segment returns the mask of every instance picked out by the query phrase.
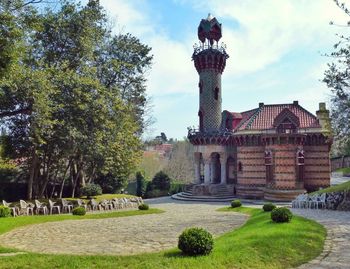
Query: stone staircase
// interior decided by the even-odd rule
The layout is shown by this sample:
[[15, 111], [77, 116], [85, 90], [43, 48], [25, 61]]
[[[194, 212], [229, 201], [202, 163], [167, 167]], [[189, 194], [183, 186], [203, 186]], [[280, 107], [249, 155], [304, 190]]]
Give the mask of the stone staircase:
[[187, 186], [186, 190], [182, 192], [172, 195], [172, 198], [177, 200], [188, 201], [192, 201], [213, 202], [228, 202], [233, 200], [237, 198], [231, 193], [229, 191], [225, 185], [217, 184], [215, 187], [215, 194], [207, 195], [197, 195], [193, 194], [193, 185], [191, 185]]

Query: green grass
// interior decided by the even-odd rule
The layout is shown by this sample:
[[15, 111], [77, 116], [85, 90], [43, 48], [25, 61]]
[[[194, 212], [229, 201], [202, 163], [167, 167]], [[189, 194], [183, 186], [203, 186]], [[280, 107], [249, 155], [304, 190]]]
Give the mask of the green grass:
[[336, 169], [335, 173], [336, 172], [342, 172], [344, 174], [350, 174], [350, 167], [345, 167], [347, 168], [340, 168]]
[[345, 191], [349, 191], [350, 189], [350, 179], [349, 181], [342, 183], [341, 184], [332, 186], [318, 191], [312, 193], [319, 193], [317, 194], [324, 193], [338, 192]]
[[239, 229], [229, 232], [216, 239], [213, 252], [209, 256], [193, 257], [184, 256], [176, 249], [150, 254], [143, 254], [131, 256], [106, 256], [50, 255], [33, 253], [20, 255], [13, 257], [6, 257], [0, 258], [0, 268], [116, 268], [140, 268], [144, 269], [163, 268], [206, 268], [288, 268], [297, 266], [314, 258], [320, 254], [322, 250], [326, 234], [324, 227], [313, 221], [300, 217], [295, 216], [290, 223], [275, 224], [270, 219], [270, 214], [259, 209], [243, 208], [225, 208], [220, 210], [245, 213], [251, 215], [250, 219]]

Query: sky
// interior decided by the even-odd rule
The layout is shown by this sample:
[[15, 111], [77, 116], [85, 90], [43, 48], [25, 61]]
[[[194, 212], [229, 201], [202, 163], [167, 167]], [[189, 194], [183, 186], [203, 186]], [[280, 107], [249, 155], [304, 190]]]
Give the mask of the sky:
[[226, 44], [229, 57], [226, 63], [226, 68], [222, 76], [222, 109], [234, 112], [240, 112], [257, 107], [260, 101], [266, 104], [281, 103], [291, 103], [295, 100], [315, 115], [319, 102], [329, 102], [331, 92], [322, 81], [323, 75], [328, 63], [334, 60], [324, 55], [333, 51], [333, 46], [337, 41], [336, 33], [346, 33], [349, 28], [332, 25], [328, 22], [333, 21], [337, 24], [346, 24], [348, 17], [330, 0], [208, 0], [204, 1], [188, 0], [100, 0], [112, 21], [115, 33], [132, 33], [144, 43], [152, 47], [154, 58], [153, 66], [147, 75], [147, 93], [151, 100], [155, 122], [144, 136], [151, 137], [163, 132], [169, 137], [181, 139], [187, 135], [187, 126], [198, 126], [199, 97], [198, 92], [198, 75], [191, 59], [194, 44], [198, 43], [197, 30], [200, 20], [207, 17], [210, 12], [223, 26], [223, 36], [221, 41]]

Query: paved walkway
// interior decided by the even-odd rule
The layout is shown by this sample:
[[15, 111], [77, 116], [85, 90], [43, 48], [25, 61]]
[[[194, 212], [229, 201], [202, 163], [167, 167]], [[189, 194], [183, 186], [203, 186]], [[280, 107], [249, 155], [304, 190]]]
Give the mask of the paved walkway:
[[102, 254], [125, 255], [135, 254], [145, 252], [152, 252], [175, 247], [177, 243], [178, 236], [185, 228], [189, 227], [198, 226], [207, 229], [215, 235], [219, 235], [242, 225], [248, 217], [245, 215], [229, 212], [217, 212], [216, 209], [223, 206], [223, 204], [211, 204], [185, 203], [166, 198], [151, 200], [149, 202], [154, 207], [166, 210], [166, 213], [116, 218], [89, 220], [80, 220], [53, 222], [33, 225], [16, 229], [0, 236], [1, 246], [12, 247], [22, 250], [44, 253], [89, 254]]
[[313, 219], [322, 224], [327, 228], [327, 237], [323, 253], [319, 257], [312, 261], [299, 267], [305, 269], [346, 269], [350, 268], [350, 254], [349, 250], [350, 244], [350, 212], [346, 212], [325, 210], [292, 209], [294, 213], [308, 218]]

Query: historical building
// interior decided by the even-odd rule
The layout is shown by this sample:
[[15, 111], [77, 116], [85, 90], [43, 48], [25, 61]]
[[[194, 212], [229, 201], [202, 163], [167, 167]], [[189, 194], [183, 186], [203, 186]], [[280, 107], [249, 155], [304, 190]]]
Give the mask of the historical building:
[[221, 37], [221, 25], [216, 19], [210, 15], [201, 21], [198, 30], [199, 46], [195, 45], [192, 58], [199, 77], [198, 85], [199, 101], [198, 117], [199, 121], [199, 129], [189, 129], [188, 138], [195, 148], [195, 182], [192, 191], [194, 195], [216, 195], [221, 192], [224, 186], [225, 192], [244, 198], [264, 198], [268, 200], [283, 201], [290, 200], [302, 192], [316, 190], [330, 185], [330, 166], [329, 153], [332, 140], [329, 119], [329, 113], [324, 103], [319, 103], [319, 110], [314, 115], [306, 110], [296, 101], [286, 104], [268, 104], [260, 103], [257, 107], [247, 111], [239, 112], [222, 111], [222, 97], [221, 77], [225, 69], [226, 61], [229, 57], [223, 45], [219, 47], [218, 42]]

